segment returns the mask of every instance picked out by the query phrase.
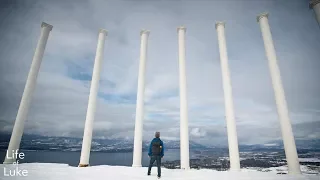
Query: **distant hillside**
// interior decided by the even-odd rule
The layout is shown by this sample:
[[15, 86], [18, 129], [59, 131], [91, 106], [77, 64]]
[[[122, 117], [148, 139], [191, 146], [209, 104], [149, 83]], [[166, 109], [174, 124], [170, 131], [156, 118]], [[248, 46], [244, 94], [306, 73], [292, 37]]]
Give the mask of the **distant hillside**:
[[[50, 137], [29, 134], [25, 134], [22, 139], [20, 149], [29, 150], [56, 151], [81, 151], [82, 138], [62, 137]], [[133, 146], [133, 141], [124, 139], [93, 139], [92, 144], [92, 151], [107, 152], [132, 152]], [[283, 150], [283, 145], [282, 141], [273, 141], [266, 144], [246, 145], [239, 145], [240, 151], [278, 151]], [[299, 151], [303, 151], [305, 149], [316, 151], [320, 151], [320, 140], [296, 140], [297, 147]], [[190, 141], [190, 149], [195, 150], [208, 150], [225, 152], [228, 151], [228, 147], [211, 147], [203, 145]], [[0, 134], [0, 150], [6, 150], [10, 139], [10, 135], [6, 134]], [[165, 141], [165, 149], [180, 149], [180, 141], [167, 140], [169, 141]], [[147, 151], [150, 142], [144, 141], [143, 144], [143, 151]]]
[[[22, 139], [20, 149], [29, 150], [57, 151], [81, 151], [82, 138], [62, 137], [54, 137], [48, 136], [50, 137], [35, 135], [25, 134]], [[107, 152], [132, 152], [133, 146], [133, 141], [124, 139], [92, 139], [92, 151]], [[0, 134], [0, 150], [6, 150], [10, 139], [10, 135], [6, 134]], [[165, 141], [165, 149], [180, 149], [180, 141], [173, 141]], [[207, 148], [207, 147], [197, 143], [190, 141], [190, 149], [203, 149]], [[143, 141], [143, 150], [147, 151], [150, 142]]]

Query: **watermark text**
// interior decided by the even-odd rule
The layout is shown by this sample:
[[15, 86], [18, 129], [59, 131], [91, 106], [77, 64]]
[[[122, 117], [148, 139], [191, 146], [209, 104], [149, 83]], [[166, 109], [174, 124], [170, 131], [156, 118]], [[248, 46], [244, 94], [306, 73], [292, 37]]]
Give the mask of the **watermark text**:
[[13, 162], [14, 167], [9, 167], [11, 168], [5, 167], [4, 168], [4, 176], [28, 176], [28, 171], [24, 169], [20, 169], [18, 165], [19, 164], [19, 160], [21, 160], [25, 158], [25, 154], [22, 152], [19, 153], [18, 149], [16, 150], [12, 150], [12, 152], [9, 152], [7, 149], [6, 158], [8, 160], [12, 160]]

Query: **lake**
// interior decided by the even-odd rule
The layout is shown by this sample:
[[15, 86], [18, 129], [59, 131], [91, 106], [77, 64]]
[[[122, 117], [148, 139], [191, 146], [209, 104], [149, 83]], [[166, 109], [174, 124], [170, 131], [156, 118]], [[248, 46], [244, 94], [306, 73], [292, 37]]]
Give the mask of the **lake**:
[[[71, 166], [79, 166], [80, 156], [81, 152], [74, 152], [52, 151], [20, 151], [25, 154], [25, 158], [19, 161], [19, 163], [32, 163], [36, 162], [41, 163], [59, 163], [68, 164]], [[116, 153], [96, 152], [91, 152], [90, 157], [90, 165], [111, 165], [128, 166], [132, 166], [133, 152]], [[180, 160], [180, 149], [168, 149], [165, 153], [165, 155], [162, 161], [164, 162], [167, 161]], [[149, 158], [147, 152], [143, 152], [142, 166], [147, 167], [149, 162]], [[6, 155], [6, 151], [0, 151], [0, 158], [2, 164]], [[190, 158], [195, 153], [190, 152]]]

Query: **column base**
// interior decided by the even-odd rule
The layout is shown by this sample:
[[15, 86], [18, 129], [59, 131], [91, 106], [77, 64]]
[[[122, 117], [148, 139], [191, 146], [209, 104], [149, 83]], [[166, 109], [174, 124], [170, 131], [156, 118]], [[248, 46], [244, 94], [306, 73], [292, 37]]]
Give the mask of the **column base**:
[[240, 172], [242, 170], [238, 169], [232, 168], [234, 169], [230, 169], [227, 171], [232, 172]]
[[291, 172], [293, 171], [288, 171], [288, 174], [293, 175], [301, 175], [302, 174], [301, 171], [295, 171]]
[[142, 167], [142, 165], [134, 165], [133, 163], [132, 167]]
[[79, 164], [78, 168], [79, 167], [89, 167], [89, 164]]
[[4, 159], [6, 160], [2, 163], [5, 164], [12, 164], [16, 162], [17, 161], [10, 159], [11, 160]]

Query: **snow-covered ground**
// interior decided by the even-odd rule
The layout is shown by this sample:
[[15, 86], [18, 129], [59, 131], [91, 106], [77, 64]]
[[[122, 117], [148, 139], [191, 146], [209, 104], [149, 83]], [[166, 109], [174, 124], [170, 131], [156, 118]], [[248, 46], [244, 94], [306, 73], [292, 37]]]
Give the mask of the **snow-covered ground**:
[[[65, 164], [34, 163], [27, 163], [29, 164], [9, 165], [5, 165], [1, 164], [0, 167], [3, 171], [0, 175], [0, 179], [8, 180], [10, 179], [33, 180], [98, 180], [102, 179], [115, 180], [142, 180], [157, 179], [156, 174], [156, 167], [152, 168], [152, 176], [147, 176], [147, 168], [137, 168], [117, 166], [109, 166], [105, 165], [82, 168], [76, 167], [71, 167]], [[258, 180], [285, 180], [289, 179], [296, 180], [309, 180], [320, 180], [320, 175], [281, 175], [277, 174], [273, 171], [269, 172], [259, 172], [252, 170], [244, 169], [240, 172], [217, 171], [209, 170], [190, 170], [186, 171], [178, 169], [173, 170], [162, 168], [162, 179], [169, 180], [210, 180], [215, 179], [222, 180], [226, 179], [231, 180], [233, 179], [238, 180], [247, 180], [251, 179]], [[27, 172], [27, 176], [11, 177], [8, 176], [11, 170], [11, 174], [17, 171], [16, 167], [22, 176], [22, 170], [26, 174]]]
[[[288, 167], [286, 166], [281, 166], [279, 167], [261, 168], [257, 167], [253, 167], [245, 168], [241, 169], [242, 172], [250, 172], [255, 171], [268, 172], [276, 174], [279, 173], [288, 173]], [[314, 168], [309, 167], [305, 165], [300, 165], [300, 167], [302, 174], [311, 174], [318, 175], [320, 178], [320, 167], [316, 166], [311, 166]]]
[[320, 162], [320, 159], [318, 158], [299, 158], [299, 162]]

